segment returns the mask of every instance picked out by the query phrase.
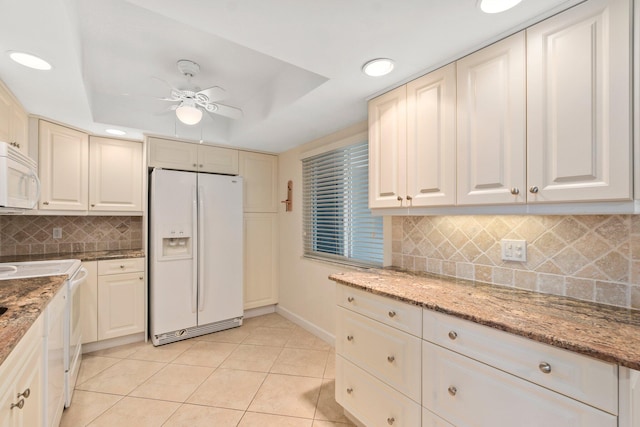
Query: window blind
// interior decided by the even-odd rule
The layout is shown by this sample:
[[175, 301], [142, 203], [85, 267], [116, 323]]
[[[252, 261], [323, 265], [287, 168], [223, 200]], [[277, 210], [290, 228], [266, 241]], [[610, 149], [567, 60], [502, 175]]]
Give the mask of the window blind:
[[383, 217], [373, 217], [368, 207], [368, 142], [365, 141], [308, 158], [303, 160], [303, 218], [304, 256], [325, 259], [358, 265], [375, 266], [383, 266]]

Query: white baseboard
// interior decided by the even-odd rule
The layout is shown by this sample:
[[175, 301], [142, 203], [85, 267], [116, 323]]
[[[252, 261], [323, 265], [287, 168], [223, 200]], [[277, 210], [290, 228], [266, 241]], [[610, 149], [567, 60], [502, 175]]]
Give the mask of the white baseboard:
[[275, 312], [276, 312], [299, 326], [303, 328], [324, 341], [328, 343], [333, 347], [335, 347], [335, 335], [331, 334], [330, 333], [292, 312], [279, 305], [275, 308]]
[[269, 305], [267, 306], [250, 309], [244, 311], [244, 318], [248, 318], [255, 317], [276, 312], [276, 306], [275, 304], [273, 305]]
[[145, 341], [145, 333], [138, 333], [130, 335], [106, 340], [83, 344], [82, 347], [82, 354], [105, 349], [118, 346], [132, 343], [137, 342]]

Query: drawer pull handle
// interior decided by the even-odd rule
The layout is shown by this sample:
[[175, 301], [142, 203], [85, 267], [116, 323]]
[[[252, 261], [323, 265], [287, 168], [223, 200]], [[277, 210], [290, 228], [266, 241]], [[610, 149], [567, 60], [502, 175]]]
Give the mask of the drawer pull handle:
[[30, 388], [28, 388], [23, 391], [25, 392], [19, 393], [17, 394], [17, 398], [25, 397], [23, 398], [29, 398], [30, 394]]
[[21, 398], [18, 402], [17, 404], [11, 404], [10, 409], [12, 409], [16, 407], [19, 409], [22, 409], [24, 406], [25, 402], [23, 398]]
[[396, 312], [392, 310], [393, 311], [389, 311], [388, 314], [389, 317], [392, 318], [396, 316]]
[[353, 302], [354, 301], [354, 297], [350, 296], [347, 298], [348, 303], [349, 302]]
[[354, 337], [352, 335], [348, 335], [347, 338], [348, 341], [353, 341]]
[[389, 417], [391, 418], [387, 418], [387, 422], [389, 425], [393, 425], [395, 421], [395, 418], [393, 417]]
[[452, 340], [455, 340], [457, 337], [457, 333], [455, 331], [451, 331], [448, 333], [448, 337]]
[[393, 356], [388, 356], [387, 359], [389, 363], [393, 363], [395, 359], [395, 357]]
[[123, 265], [118, 266], [122, 269], [123, 269], [126, 267]]
[[549, 363], [545, 362], [541, 362], [539, 365], [539, 367], [540, 371], [546, 374], [549, 374], [551, 371], [551, 367]]
[[350, 387], [346, 389], [346, 390], [348, 394], [352, 394], [353, 390], [354, 389]]
[[453, 386], [449, 386], [451, 387], [448, 387], [448, 392], [451, 396], [455, 396], [457, 393], [457, 388]]

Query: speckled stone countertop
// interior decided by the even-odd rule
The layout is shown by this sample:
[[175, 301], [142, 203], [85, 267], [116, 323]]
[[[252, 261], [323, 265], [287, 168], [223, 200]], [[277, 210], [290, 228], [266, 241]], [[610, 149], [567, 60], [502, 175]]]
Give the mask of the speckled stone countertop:
[[328, 277], [335, 282], [475, 322], [541, 342], [634, 369], [640, 370], [640, 311], [587, 302], [565, 297], [543, 294], [507, 287], [483, 284], [428, 275], [421, 275], [391, 270], [374, 270], [376, 269], [332, 274]]
[[116, 259], [133, 258], [137, 258], [144, 257], [144, 251], [141, 249], [131, 249], [127, 250], [96, 251], [90, 252], [79, 252], [55, 254], [20, 255], [6, 256], [0, 257], [0, 263], [9, 262], [38, 261], [47, 260], [70, 259], [79, 259], [82, 261], [90, 261]]
[[0, 365], [9, 354], [46, 307], [49, 302], [63, 285], [67, 279], [67, 275], [59, 275], [24, 279], [0, 280], [0, 305], [8, 309], [0, 318]]
[[[46, 307], [49, 302], [63, 285], [68, 276], [65, 275], [5, 280], [0, 280], [0, 306], [9, 308], [0, 318], [0, 364], [4, 361], [16, 345]], [[13, 262], [38, 261], [60, 259], [79, 259], [83, 261], [88, 261], [145, 257], [142, 249], [132, 250], [102, 251], [76, 253], [11, 256], [0, 257], [0, 262]]]

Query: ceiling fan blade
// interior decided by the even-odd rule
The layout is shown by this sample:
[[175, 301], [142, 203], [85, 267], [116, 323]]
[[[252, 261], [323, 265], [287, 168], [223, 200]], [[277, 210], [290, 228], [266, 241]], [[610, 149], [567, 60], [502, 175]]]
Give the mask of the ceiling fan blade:
[[226, 91], [222, 88], [218, 86], [214, 86], [209, 88], [198, 91], [195, 95], [196, 100], [200, 102], [205, 103], [213, 102], [224, 99], [226, 96]]
[[216, 103], [213, 103], [209, 105], [215, 106], [216, 108], [212, 110], [206, 109], [215, 114], [216, 114], [233, 119], [240, 119], [244, 116], [242, 110], [238, 108]]

